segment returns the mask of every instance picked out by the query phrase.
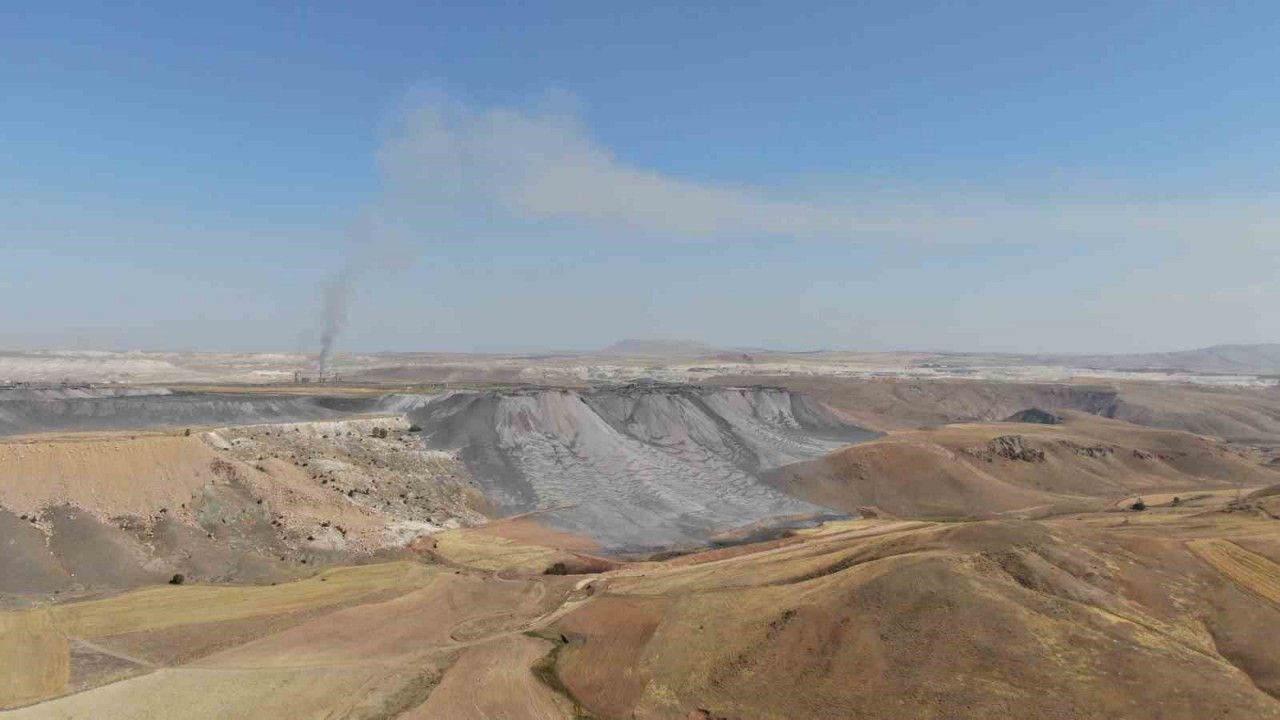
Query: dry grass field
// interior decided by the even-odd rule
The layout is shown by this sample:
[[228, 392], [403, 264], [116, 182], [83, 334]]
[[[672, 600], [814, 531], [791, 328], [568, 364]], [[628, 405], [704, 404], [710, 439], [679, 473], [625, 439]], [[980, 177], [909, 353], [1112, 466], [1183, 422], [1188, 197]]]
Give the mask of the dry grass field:
[[1264, 557], [1244, 549], [1228, 540], [1219, 539], [1188, 541], [1188, 546], [1200, 557], [1220, 571], [1243, 589], [1256, 594], [1262, 598], [1280, 606], [1280, 566]]

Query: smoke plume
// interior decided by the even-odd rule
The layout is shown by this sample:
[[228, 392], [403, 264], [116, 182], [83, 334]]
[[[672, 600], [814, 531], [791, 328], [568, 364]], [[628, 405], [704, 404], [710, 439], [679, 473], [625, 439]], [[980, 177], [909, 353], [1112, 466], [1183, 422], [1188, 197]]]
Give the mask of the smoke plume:
[[321, 343], [318, 361], [318, 369], [321, 379], [326, 375], [330, 367], [336, 340], [346, 326], [350, 301], [357, 273], [354, 265], [349, 264], [336, 276], [323, 284], [321, 288]]
[[398, 218], [405, 216], [405, 209], [385, 197], [377, 203], [366, 208], [350, 232], [345, 261], [340, 270], [320, 284], [320, 344], [317, 369], [321, 376], [328, 376], [333, 370], [332, 364], [338, 341], [347, 328], [351, 305], [362, 283], [368, 280], [368, 275], [394, 273], [410, 265], [419, 254], [422, 241], [422, 233], [412, 233]]

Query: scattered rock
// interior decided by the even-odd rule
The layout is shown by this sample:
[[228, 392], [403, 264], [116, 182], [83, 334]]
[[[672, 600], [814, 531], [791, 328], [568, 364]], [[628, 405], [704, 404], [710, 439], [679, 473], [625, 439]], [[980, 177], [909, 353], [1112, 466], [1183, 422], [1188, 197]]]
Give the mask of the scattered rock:
[[997, 458], [1026, 462], [1044, 462], [1045, 454], [1043, 450], [1031, 447], [1027, 443], [1024, 437], [1020, 435], [999, 436], [989, 441], [986, 445], [962, 450], [967, 454], [980, 459], [984, 459], [989, 462]]
[[1100, 445], [1084, 446], [1069, 442], [1064, 442], [1063, 444], [1074, 451], [1079, 456], [1100, 459], [1110, 457], [1114, 455], [1114, 448], [1106, 445]]

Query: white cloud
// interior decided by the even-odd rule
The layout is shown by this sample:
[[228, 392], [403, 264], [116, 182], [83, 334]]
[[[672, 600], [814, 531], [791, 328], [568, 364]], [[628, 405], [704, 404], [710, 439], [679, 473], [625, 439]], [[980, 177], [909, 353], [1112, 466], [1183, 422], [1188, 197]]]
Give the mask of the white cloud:
[[383, 150], [383, 162], [395, 185], [453, 202], [489, 201], [523, 218], [578, 221], [602, 228], [697, 237], [787, 236], [792, 237], [851, 237], [879, 233], [927, 235], [968, 223], [968, 218], [942, 217], [920, 206], [903, 213], [887, 213], [883, 210], [787, 200], [767, 189], [694, 182], [626, 164], [593, 140], [580, 122], [570, 115], [497, 109], [477, 113], [443, 101], [411, 112], [401, 134]]
[[396, 192], [419, 204], [485, 205], [525, 220], [556, 220], [582, 224], [600, 230], [698, 238], [778, 237], [856, 241], [990, 242], [994, 241], [1063, 242], [1172, 241], [1182, 243], [1270, 243], [1280, 230], [1280, 202], [1269, 196], [1239, 200], [1131, 202], [1068, 198], [1020, 203], [991, 194], [959, 199], [919, 193], [915, 200], [827, 190], [809, 195], [818, 200], [798, 200], [783, 189], [691, 181], [625, 162], [593, 139], [581, 120], [569, 112], [497, 108], [476, 111], [440, 97], [410, 112], [399, 135], [383, 149], [382, 160]]

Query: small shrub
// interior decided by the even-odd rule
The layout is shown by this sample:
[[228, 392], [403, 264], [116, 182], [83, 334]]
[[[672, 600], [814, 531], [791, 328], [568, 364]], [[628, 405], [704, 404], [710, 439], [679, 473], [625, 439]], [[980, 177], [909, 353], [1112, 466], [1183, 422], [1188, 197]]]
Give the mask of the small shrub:
[[173, 575], [169, 581], [169, 584], [174, 585], [182, 585], [185, 581], [185, 577], [182, 573], [178, 573]]
[[1175, 496], [1172, 500], [1171, 504], [1173, 507], [1177, 507], [1181, 504], [1181, 500], [1179, 496]]
[[544, 574], [549, 575], [568, 575], [569, 571], [568, 566], [563, 562], [557, 562], [545, 570]]
[[1145, 502], [1141, 497], [1130, 506], [1133, 511], [1144, 511], [1147, 507]]
[[408, 428], [408, 432], [414, 433], [418, 433], [422, 431], [422, 426], [414, 424]]
[[188, 428], [184, 430], [184, 437], [189, 437], [191, 433], [191, 432], [190, 428]]

